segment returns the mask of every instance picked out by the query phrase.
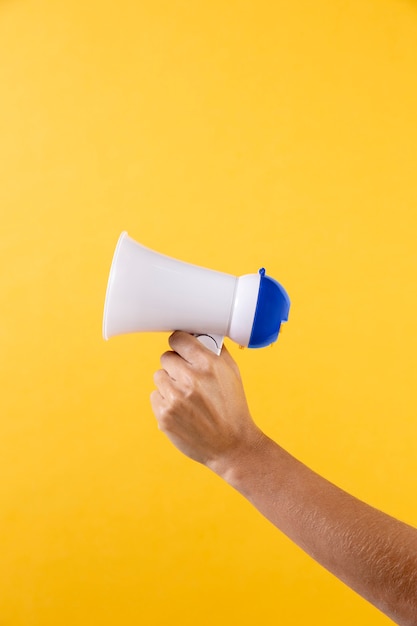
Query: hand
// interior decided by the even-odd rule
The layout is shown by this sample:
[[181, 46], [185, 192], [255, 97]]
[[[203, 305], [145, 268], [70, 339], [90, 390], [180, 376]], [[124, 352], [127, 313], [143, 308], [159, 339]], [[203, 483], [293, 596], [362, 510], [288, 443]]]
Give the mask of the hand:
[[160, 428], [178, 449], [191, 458], [210, 467], [219, 474], [227, 461], [241, 454], [257, 445], [263, 435], [250, 416], [238, 367], [224, 345], [220, 357], [202, 345], [195, 337], [184, 332], [177, 331], [171, 335], [169, 342], [172, 350], [164, 353], [161, 358], [161, 369], [155, 373], [154, 379], [157, 389], [151, 394], [151, 404]]

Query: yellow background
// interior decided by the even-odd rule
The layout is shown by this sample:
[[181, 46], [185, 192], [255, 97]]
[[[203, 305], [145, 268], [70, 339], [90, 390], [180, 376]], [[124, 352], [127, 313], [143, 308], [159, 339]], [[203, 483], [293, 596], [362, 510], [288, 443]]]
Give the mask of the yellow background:
[[292, 299], [291, 319], [274, 348], [242, 352], [228, 343], [241, 368], [256, 423], [299, 458], [347, 490], [411, 524], [417, 524], [416, 280], [417, 276], [417, 2], [410, 0], [187, 1], [183, 0], [56, 1], [4, 0], [0, 2], [0, 202], [1, 213], [0, 342], [0, 626], [121, 626], [297, 624], [380, 625], [390, 622], [302, 553], [217, 477], [180, 455], [157, 429], [149, 404], [153, 373], [166, 346], [166, 334], [129, 335], [104, 342], [101, 336], [102, 311], [109, 267], [117, 238], [122, 229], [148, 247], [189, 262], [238, 275], [256, 271], [262, 266], [285, 285]]

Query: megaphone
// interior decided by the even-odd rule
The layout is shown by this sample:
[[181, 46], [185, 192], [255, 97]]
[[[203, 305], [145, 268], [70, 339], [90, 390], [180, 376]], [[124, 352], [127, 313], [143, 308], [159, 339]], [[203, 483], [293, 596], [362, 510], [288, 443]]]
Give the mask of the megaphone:
[[121, 334], [140, 332], [160, 332], [182, 330], [195, 335], [213, 352], [220, 354], [223, 341], [226, 336], [244, 347], [257, 348], [272, 344], [277, 340], [282, 322], [288, 320], [290, 301], [285, 289], [275, 280], [267, 275], [262, 267], [258, 273], [236, 276], [204, 268], [163, 255], [138, 243], [123, 232], [120, 236], [115, 250], [108, 281], [105, 301], [103, 323], [103, 335], [105, 339]]

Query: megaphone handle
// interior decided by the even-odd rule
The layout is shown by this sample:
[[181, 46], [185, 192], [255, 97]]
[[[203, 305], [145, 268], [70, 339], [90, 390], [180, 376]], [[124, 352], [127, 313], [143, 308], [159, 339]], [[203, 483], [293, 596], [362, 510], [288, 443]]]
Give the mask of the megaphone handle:
[[206, 347], [213, 352], [218, 355], [220, 355], [223, 344], [224, 336], [215, 334], [196, 334], [197, 339]]

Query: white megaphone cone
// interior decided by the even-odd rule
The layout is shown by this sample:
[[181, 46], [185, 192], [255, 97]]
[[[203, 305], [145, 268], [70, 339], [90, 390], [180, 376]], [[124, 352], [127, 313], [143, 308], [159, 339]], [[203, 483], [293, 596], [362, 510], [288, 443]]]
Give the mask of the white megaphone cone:
[[177, 260], [144, 247], [132, 239], [124, 232], [120, 237], [115, 251], [108, 282], [104, 311], [103, 334], [105, 339], [121, 334], [148, 331], [165, 331], [182, 330], [196, 335], [209, 348], [219, 355], [225, 335], [242, 346], [259, 347], [271, 344], [277, 339], [281, 323], [288, 319], [290, 301], [284, 289], [273, 279], [265, 275], [265, 270], [239, 277], [211, 270]]

